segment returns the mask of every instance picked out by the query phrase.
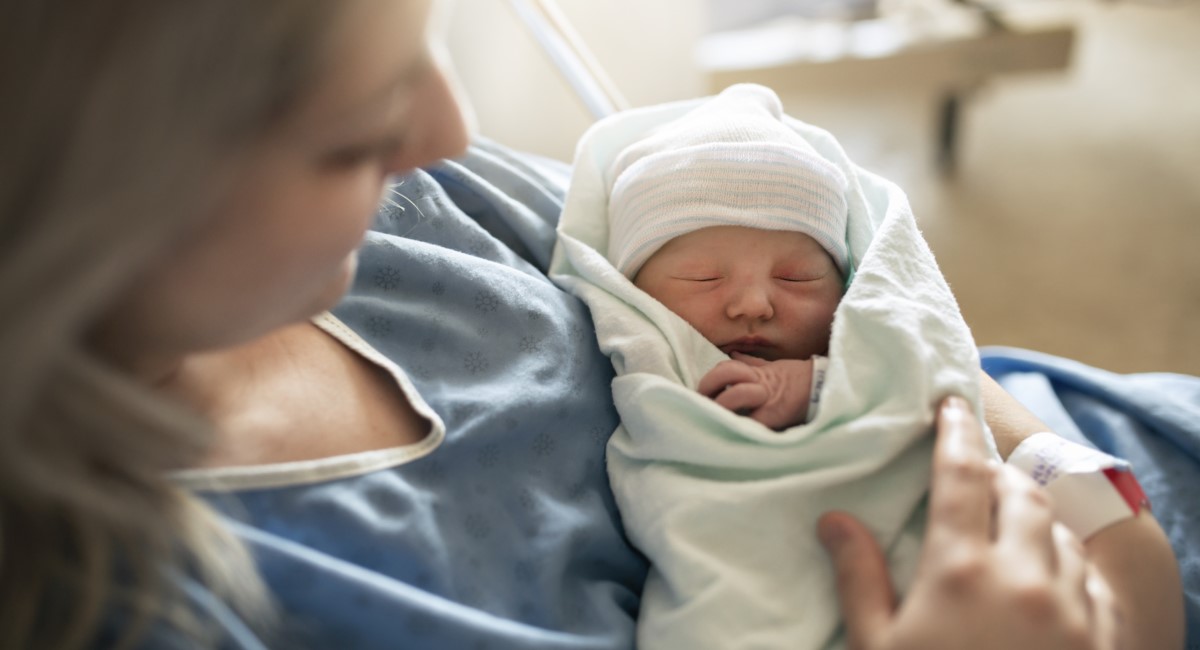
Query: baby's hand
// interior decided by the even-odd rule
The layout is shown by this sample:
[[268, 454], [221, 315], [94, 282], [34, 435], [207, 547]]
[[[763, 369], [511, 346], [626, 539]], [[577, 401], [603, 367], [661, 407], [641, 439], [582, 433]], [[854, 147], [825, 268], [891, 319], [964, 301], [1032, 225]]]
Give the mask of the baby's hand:
[[714, 400], [723, 407], [740, 414], [746, 415], [772, 429], [779, 430], [804, 422], [807, 414], [813, 371], [812, 361], [789, 359], [770, 361], [735, 352], [732, 360], [719, 363], [700, 380], [698, 391]]

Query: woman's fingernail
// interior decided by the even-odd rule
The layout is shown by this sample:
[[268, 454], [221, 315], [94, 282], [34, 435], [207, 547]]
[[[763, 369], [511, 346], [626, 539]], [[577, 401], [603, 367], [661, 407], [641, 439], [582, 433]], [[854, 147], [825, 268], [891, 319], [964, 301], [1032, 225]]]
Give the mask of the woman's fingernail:
[[835, 518], [826, 517], [819, 521], [817, 533], [819, 540], [827, 550], [832, 550], [842, 545], [848, 537], [848, 531], [844, 523]]
[[967, 411], [969, 407], [967, 402], [964, 398], [957, 396], [949, 396], [943, 401], [943, 405], [942, 407], [944, 411]]

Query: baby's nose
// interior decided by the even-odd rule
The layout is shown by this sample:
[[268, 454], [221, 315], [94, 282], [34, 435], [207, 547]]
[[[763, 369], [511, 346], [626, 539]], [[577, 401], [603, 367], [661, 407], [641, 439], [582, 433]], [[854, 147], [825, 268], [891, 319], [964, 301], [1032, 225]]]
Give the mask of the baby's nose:
[[769, 292], [760, 287], [753, 286], [742, 288], [732, 295], [727, 305], [727, 316], [732, 319], [746, 318], [751, 319], [768, 319], [774, 316], [773, 306]]

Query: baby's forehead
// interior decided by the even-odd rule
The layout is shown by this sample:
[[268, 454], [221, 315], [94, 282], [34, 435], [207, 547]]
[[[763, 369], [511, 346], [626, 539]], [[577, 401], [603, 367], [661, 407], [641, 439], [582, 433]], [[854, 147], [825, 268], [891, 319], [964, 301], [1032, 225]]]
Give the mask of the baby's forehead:
[[666, 242], [651, 258], [662, 256], [685, 262], [716, 261], [727, 259], [742, 259], [749, 261], [761, 257], [802, 257], [808, 255], [823, 253], [823, 249], [811, 236], [797, 231], [775, 230], [741, 226], [713, 226], [692, 231], [673, 238]]

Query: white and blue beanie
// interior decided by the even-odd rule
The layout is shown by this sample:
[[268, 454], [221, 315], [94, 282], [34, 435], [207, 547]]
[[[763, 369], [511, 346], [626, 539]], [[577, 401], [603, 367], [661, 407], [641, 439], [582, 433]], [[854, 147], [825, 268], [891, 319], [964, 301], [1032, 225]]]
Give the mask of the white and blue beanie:
[[620, 151], [610, 172], [608, 260], [627, 277], [633, 278], [648, 259], [667, 242], [686, 233], [712, 226], [733, 225], [772, 230], [797, 231], [814, 238], [828, 253], [844, 276], [848, 269], [846, 178], [837, 167], [820, 155], [803, 137], [783, 122], [782, 104], [774, 92], [757, 84], [734, 85], [701, 106]]

